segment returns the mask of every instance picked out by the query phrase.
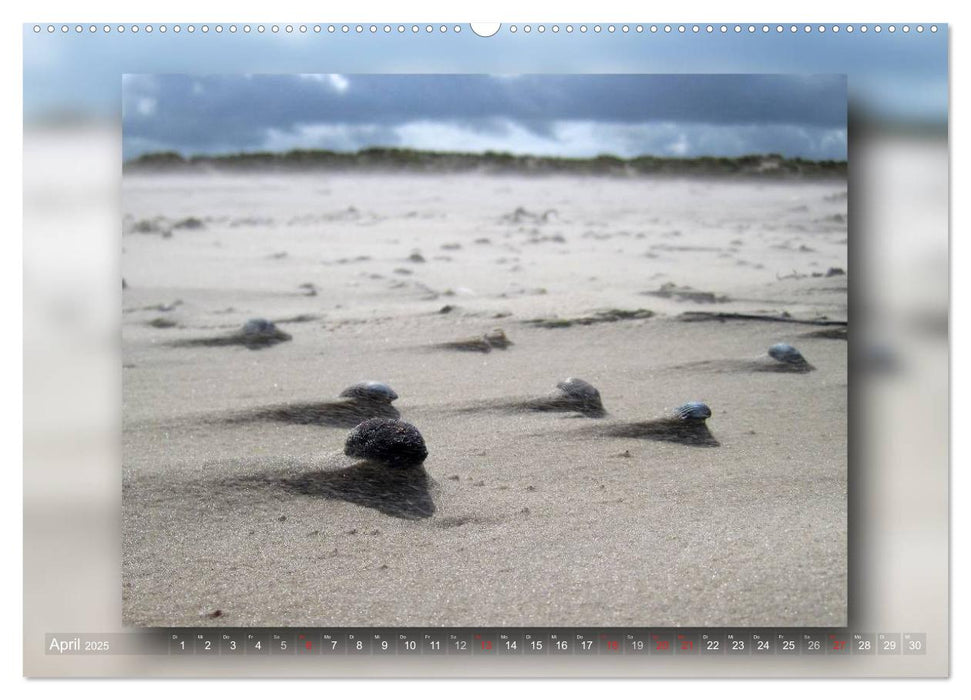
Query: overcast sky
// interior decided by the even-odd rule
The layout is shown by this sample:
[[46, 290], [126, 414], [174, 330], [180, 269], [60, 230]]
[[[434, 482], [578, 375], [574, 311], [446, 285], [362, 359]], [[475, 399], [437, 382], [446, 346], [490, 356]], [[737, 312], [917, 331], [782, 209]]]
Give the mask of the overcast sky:
[[152, 151], [173, 150], [186, 155], [305, 148], [351, 151], [373, 146], [479, 152], [488, 150], [549, 155], [585, 157], [600, 155], [732, 156], [773, 152], [813, 159], [844, 159], [846, 155], [846, 81], [842, 75], [533, 75], [511, 76], [459, 75], [125, 75], [122, 84], [125, 158]]

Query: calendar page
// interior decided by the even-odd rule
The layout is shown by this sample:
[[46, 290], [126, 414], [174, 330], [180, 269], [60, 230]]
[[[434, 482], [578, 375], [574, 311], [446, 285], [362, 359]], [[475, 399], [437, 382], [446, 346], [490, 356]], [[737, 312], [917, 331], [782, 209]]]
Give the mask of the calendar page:
[[[219, 659], [192, 675], [590, 675], [941, 675], [947, 673], [948, 121], [947, 24], [387, 23], [174, 23], [24, 24], [25, 402], [25, 673], [32, 676], [186, 674], [189, 656]], [[96, 594], [85, 607], [48, 605], [64, 575]]]

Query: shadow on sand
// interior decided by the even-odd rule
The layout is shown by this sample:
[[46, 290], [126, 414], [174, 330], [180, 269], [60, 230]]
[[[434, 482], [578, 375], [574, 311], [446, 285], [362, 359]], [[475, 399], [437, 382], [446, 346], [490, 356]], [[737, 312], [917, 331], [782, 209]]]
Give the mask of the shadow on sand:
[[575, 413], [591, 418], [603, 418], [608, 414], [603, 406], [599, 391], [587, 382], [578, 378], [570, 377], [558, 383], [555, 391], [547, 396], [529, 399], [511, 399], [483, 402], [458, 409], [463, 413], [494, 411], [514, 413], [519, 412], [552, 412]]
[[613, 425], [597, 430], [598, 434], [614, 437], [642, 439], [679, 443], [692, 446], [711, 447], [719, 446], [719, 442], [712, 434], [703, 420], [687, 420], [677, 417], [672, 417], [641, 422]]
[[263, 319], [252, 319], [236, 332], [227, 335], [204, 338], [194, 338], [172, 341], [169, 345], [173, 347], [211, 347], [242, 346], [252, 350], [264, 349], [280, 343], [292, 340], [292, 335], [278, 329], [274, 323]]
[[342, 469], [309, 471], [304, 473], [264, 474], [241, 477], [224, 483], [228, 486], [236, 488], [261, 488], [278, 489], [291, 494], [333, 500], [340, 500], [376, 510], [386, 515], [409, 520], [417, 520], [431, 517], [437, 510], [431, 494], [434, 481], [421, 464], [393, 467], [378, 462], [362, 461]]
[[668, 369], [673, 369], [700, 372], [723, 373], [769, 373], [802, 374], [814, 371], [815, 367], [809, 364], [796, 364], [780, 362], [767, 357], [753, 360], [707, 360], [680, 364], [669, 367]]
[[396, 419], [401, 417], [399, 411], [386, 401], [370, 401], [362, 399], [338, 399], [332, 401], [271, 406], [240, 413], [226, 419], [227, 423], [277, 422], [298, 425], [316, 425], [346, 428], [352, 428], [369, 418], [381, 418]]

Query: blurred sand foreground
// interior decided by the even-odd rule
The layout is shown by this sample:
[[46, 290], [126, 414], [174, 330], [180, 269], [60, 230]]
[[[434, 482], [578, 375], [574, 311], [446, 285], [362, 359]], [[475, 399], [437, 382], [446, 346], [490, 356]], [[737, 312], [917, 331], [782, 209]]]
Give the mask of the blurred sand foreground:
[[[846, 182], [839, 180], [789, 182], [553, 176], [282, 174], [257, 175], [126, 175], [123, 187], [123, 518], [123, 621], [141, 626], [841, 626], [847, 616], [847, 343], [816, 334], [824, 326], [751, 320], [685, 322], [682, 312], [701, 311], [847, 320], [847, 277], [827, 271], [847, 267]], [[348, 428], [220, 421], [235, 412], [264, 406], [331, 399], [349, 384], [368, 378], [386, 382], [401, 396], [394, 404], [424, 435], [431, 515], [273, 489], [272, 475], [344, 469], [356, 463], [342, 452]], [[656, 418], [690, 399], [707, 402], [718, 448], [599, 436], [590, 427]], [[565, 413], [516, 414], [471, 410], [498, 400], [544, 396], [569, 375], [596, 385], [609, 415], [599, 420]], [[256, 351], [241, 347], [179, 347], [174, 342], [226, 335], [254, 316], [272, 320], [294, 340]], [[776, 342], [791, 342], [818, 370], [805, 375], [745, 370]], [[485, 333], [499, 326], [514, 344], [488, 353], [451, 351], [433, 346]]]

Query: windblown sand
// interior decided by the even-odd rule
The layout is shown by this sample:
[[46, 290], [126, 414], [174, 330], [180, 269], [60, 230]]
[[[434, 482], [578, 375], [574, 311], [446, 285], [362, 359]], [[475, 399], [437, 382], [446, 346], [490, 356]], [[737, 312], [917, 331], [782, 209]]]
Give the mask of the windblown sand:
[[[123, 299], [124, 623], [142, 626], [840, 626], [847, 620], [847, 343], [811, 334], [823, 326], [747, 320], [685, 322], [682, 312], [707, 311], [847, 320], [847, 277], [827, 270], [847, 267], [846, 182], [785, 182], [439, 175], [268, 174], [132, 175], [124, 179]], [[426, 439], [431, 516], [400, 502], [395, 510], [275, 488], [277, 476], [344, 469], [357, 461], [342, 454], [347, 428], [221, 420], [237, 412], [272, 405], [333, 399], [349, 384], [369, 378], [386, 382], [401, 396], [394, 404]], [[658, 418], [690, 399], [709, 403], [717, 448], [602, 436], [591, 427]], [[597, 386], [609, 416], [467, 410], [501, 401], [542, 397], [570, 375]], [[178, 341], [228, 335], [256, 316], [272, 320], [294, 340], [256, 351], [239, 346], [178, 347]], [[777, 341], [793, 343], [817, 369], [805, 374], [743, 371]], [[435, 348], [499, 328], [515, 344], [486, 353]], [[646, 295], [668, 283], [714, 294], [715, 302]], [[596, 312], [653, 310], [629, 319]], [[377, 488], [369, 496], [377, 503], [398, 498]]]

